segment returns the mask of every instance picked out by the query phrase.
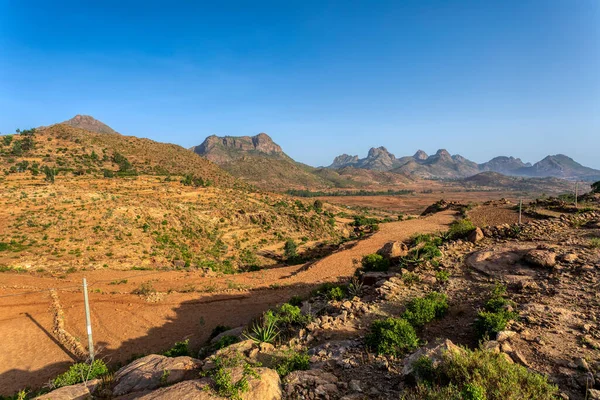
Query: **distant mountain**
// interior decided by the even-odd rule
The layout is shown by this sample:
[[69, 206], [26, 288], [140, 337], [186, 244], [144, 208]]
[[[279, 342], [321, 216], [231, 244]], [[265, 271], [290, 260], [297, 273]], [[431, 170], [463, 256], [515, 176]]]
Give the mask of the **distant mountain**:
[[479, 165], [480, 171], [490, 171], [497, 172], [503, 174], [509, 175], [513, 175], [517, 174], [517, 171], [521, 169], [531, 167], [531, 163], [525, 163], [519, 158], [510, 157], [504, 156], [500, 156], [494, 158], [487, 162]]
[[66, 121], [61, 123], [72, 127], [82, 129], [88, 131], [97, 133], [114, 134], [119, 134], [117, 132], [107, 125], [97, 120], [91, 116], [85, 115], [76, 115], [76, 116]]
[[365, 164], [365, 168], [353, 168], [349, 167], [354, 161], [352, 156], [344, 155], [337, 157], [335, 162], [340, 165], [340, 169], [316, 168], [295, 161], [290, 157], [265, 132], [255, 136], [208, 136], [203, 143], [190, 149], [197, 154], [214, 162], [233, 175], [261, 188], [269, 190], [304, 189], [351, 188], [361, 188], [381, 184], [402, 184], [411, 180], [402, 174], [384, 173], [380, 171], [391, 162], [386, 148], [372, 149], [369, 163]]
[[573, 183], [562, 179], [551, 177], [540, 178], [532, 177], [525, 177], [509, 176], [490, 171], [486, 171], [470, 177], [464, 178], [460, 180], [467, 189], [500, 189], [522, 191], [540, 192], [547, 193], [561, 193], [573, 190]]
[[357, 156], [351, 156], [346, 154], [336, 157], [329, 168], [338, 170], [345, 167], [351, 167], [372, 170], [399, 173], [414, 178], [443, 179], [458, 179], [473, 176], [481, 172], [489, 171], [511, 176], [536, 177], [553, 177], [567, 179], [600, 180], [600, 171], [583, 166], [565, 155], [559, 155], [549, 156], [535, 164], [525, 163], [521, 159], [507, 156], [496, 157], [487, 162], [480, 164], [471, 161], [460, 155], [452, 155], [444, 149], [440, 149], [433, 155], [429, 156], [420, 149], [412, 156], [397, 157], [389, 152], [385, 147], [370, 148], [367, 157], [361, 159]]
[[538, 177], [545, 177], [549, 176], [567, 179], [600, 180], [600, 170], [593, 169], [582, 165], [565, 155], [559, 154], [546, 157], [532, 166], [522, 168], [516, 171], [515, 175]]

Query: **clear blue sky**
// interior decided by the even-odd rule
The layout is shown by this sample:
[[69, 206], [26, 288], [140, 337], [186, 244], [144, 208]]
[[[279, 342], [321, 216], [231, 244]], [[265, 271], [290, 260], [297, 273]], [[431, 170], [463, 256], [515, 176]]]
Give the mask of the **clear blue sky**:
[[589, 166], [600, 168], [600, 0], [587, 0], [291, 1], [159, 1], [54, 1], [0, 0], [0, 132], [60, 122], [78, 114], [90, 114], [122, 133], [190, 146], [201, 143], [208, 134], [250, 135], [267, 131], [294, 159], [313, 165], [327, 165], [340, 153], [365, 155], [369, 147], [383, 145], [397, 155], [411, 154], [420, 148], [430, 153], [442, 147], [481, 163], [496, 155], [512, 155], [534, 162], [548, 154], [564, 153]]

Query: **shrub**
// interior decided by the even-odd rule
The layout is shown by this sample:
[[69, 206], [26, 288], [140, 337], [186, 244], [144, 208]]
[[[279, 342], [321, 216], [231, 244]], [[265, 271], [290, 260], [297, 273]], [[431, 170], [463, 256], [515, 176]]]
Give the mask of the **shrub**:
[[285, 355], [283, 359], [277, 362], [275, 368], [277, 372], [281, 377], [285, 377], [290, 373], [294, 371], [301, 370], [308, 370], [310, 367], [310, 359], [309, 355], [305, 352], [298, 352], [293, 350], [289, 350]]
[[347, 290], [350, 297], [360, 297], [363, 293], [364, 288], [364, 284], [356, 277], [353, 277], [351, 282], [348, 286]]
[[440, 282], [441, 283], [447, 282], [449, 279], [450, 274], [448, 271], [440, 270], [435, 273], [436, 280]]
[[447, 297], [443, 294], [435, 292], [432, 292], [421, 298], [416, 298], [412, 300], [407, 304], [407, 308], [402, 317], [409, 322], [415, 327], [421, 327], [437, 318], [441, 318], [448, 310]]
[[367, 271], [387, 271], [389, 268], [389, 260], [378, 254], [371, 254], [364, 256], [362, 260], [362, 264], [363, 268]]
[[163, 353], [164, 356], [169, 357], [189, 356], [190, 355], [189, 346], [189, 339], [184, 340], [186, 341], [176, 342], [175, 344], [172, 348]]
[[448, 239], [452, 240], [463, 239], [467, 237], [472, 231], [476, 229], [473, 223], [468, 219], [462, 219], [453, 222], [450, 227], [446, 235]]
[[57, 376], [52, 382], [52, 387], [56, 389], [61, 387], [68, 386], [83, 382], [108, 374], [108, 369], [104, 361], [97, 359], [90, 364], [88, 363], [77, 363], [71, 366], [69, 370]]
[[345, 296], [346, 292], [343, 287], [340, 286], [336, 286], [331, 288], [326, 292], [326, 295], [327, 299], [332, 300], [338, 301], [342, 300]]
[[[214, 368], [208, 373], [213, 379], [216, 392], [221, 396], [230, 399], [237, 400], [241, 400], [241, 395], [249, 390], [248, 377], [254, 377], [258, 378], [259, 376], [249, 363], [245, 361], [241, 355], [236, 355], [238, 356], [229, 359], [225, 359], [218, 357], [214, 359], [215, 368]], [[236, 382], [234, 382], [231, 374], [231, 368], [239, 367], [240, 365], [242, 368], [242, 377]]]
[[323, 203], [322, 201], [317, 199], [317, 200], [314, 201], [313, 206], [316, 212], [320, 213], [322, 211], [323, 207]]
[[600, 181], [594, 182], [596, 183], [591, 184], [592, 193], [596, 193], [594, 194], [600, 193]]
[[231, 327], [222, 325], [217, 325], [212, 331], [210, 337], [211, 339], [217, 336], [222, 333], [232, 329]]
[[417, 387], [409, 391], [406, 397], [408, 399], [445, 399], [478, 400], [508, 400], [527, 399], [546, 400], [555, 399], [559, 389], [548, 382], [547, 378], [530, 371], [524, 367], [517, 364], [511, 364], [503, 357], [490, 351], [480, 349], [476, 350], [463, 349], [463, 352], [449, 352], [444, 355], [442, 362], [434, 368], [429, 369], [429, 376], [418, 375], [422, 382]]
[[409, 272], [407, 272], [402, 275], [402, 279], [404, 283], [408, 286], [412, 286], [415, 283], [417, 283], [421, 281], [420, 277], [417, 274]]
[[230, 335], [226, 335], [222, 337], [221, 337], [214, 345], [216, 349], [221, 349], [229, 346], [232, 344], [237, 343], [241, 340], [236, 336]]
[[384, 320], [374, 321], [370, 328], [370, 332], [365, 338], [367, 347], [379, 354], [400, 356], [418, 347], [418, 338], [412, 325], [407, 320], [399, 318], [388, 318]]
[[303, 302], [303, 298], [301, 296], [295, 295], [296, 296], [292, 296], [288, 302], [290, 304], [294, 306], [300, 307], [301, 306]]
[[589, 246], [592, 248], [600, 248], [600, 238], [593, 238], [589, 240]]
[[265, 313], [265, 319], [272, 320], [278, 325], [286, 324], [291, 325], [299, 325], [304, 324], [307, 320], [307, 316], [303, 315], [299, 307], [292, 305], [288, 303], [284, 303], [284, 304], [274, 310], [270, 310]]
[[492, 337], [506, 328], [508, 321], [517, 318], [518, 314], [509, 309], [515, 304], [504, 297], [507, 289], [501, 285], [497, 285], [491, 290], [491, 295], [484, 305], [484, 309], [478, 313], [475, 323], [475, 328], [479, 338]]

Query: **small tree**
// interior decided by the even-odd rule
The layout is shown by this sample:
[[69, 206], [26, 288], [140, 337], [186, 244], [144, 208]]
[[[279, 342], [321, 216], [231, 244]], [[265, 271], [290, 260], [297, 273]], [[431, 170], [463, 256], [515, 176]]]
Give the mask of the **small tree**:
[[317, 199], [318, 200], [315, 200], [313, 204], [315, 211], [316, 211], [320, 213], [322, 211], [323, 207], [323, 202], [321, 200]]
[[597, 181], [591, 185], [592, 191], [592, 193], [600, 193], [600, 181]]
[[49, 166], [44, 166], [43, 169], [43, 171], [45, 175], [45, 180], [48, 182], [53, 183], [55, 182], [56, 170], [56, 169], [48, 167]]
[[285, 242], [284, 249], [284, 255], [288, 260], [292, 260], [298, 257], [297, 248], [297, 246], [294, 240], [290, 238]]

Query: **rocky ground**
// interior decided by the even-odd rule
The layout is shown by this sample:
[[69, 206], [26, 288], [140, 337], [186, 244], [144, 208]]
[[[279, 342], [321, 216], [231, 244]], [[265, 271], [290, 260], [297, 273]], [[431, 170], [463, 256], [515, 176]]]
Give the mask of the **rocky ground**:
[[[414, 240], [385, 246], [382, 256], [393, 261], [389, 271], [363, 273], [346, 288], [327, 287], [305, 300], [294, 299], [301, 314], [283, 314], [283, 307], [272, 312], [278, 316], [278, 340], [257, 340], [256, 324], [222, 333], [199, 352], [198, 358], [151, 355], [137, 360], [107, 377], [60, 389], [42, 397], [48, 399], [93, 397], [127, 399], [203, 399], [227, 397], [249, 399], [332, 399], [455, 398], [462, 399], [531, 398], [600, 399], [600, 331], [597, 320], [600, 315], [598, 288], [600, 283], [600, 211], [564, 214], [560, 218], [530, 221], [521, 225], [504, 225], [478, 228], [461, 239], [453, 240], [447, 235], [436, 244], [442, 255], [424, 259], [425, 245]], [[481, 394], [466, 383], [452, 396], [434, 395], [431, 386], [448, 390], [448, 382], [426, 380], [417, 366], [427, 360], [431, 372], [448, 364], [452, 357], [466, 357], [470, 354], [483, 354], [506, 371], [506, 381], [521, 375], [516, 392], [499, 398], [497, 388], [487, 386]], [[412, 301], [435, 291], [446, 296], [447, 310], [432, 321], [415, 326], [419, 344], [401, 353], [384, 354], [370, 344], [369, 334], [375, 321], [404, 315]], [[511, 317], [482, 337], [480, 330], [482, 310], [490, 308], [490, 299], [501, 300], [501, 312]], [[470, 371], [474, 380], [486, 373], [487, 364], [479, 364]], [[225, 344], [224, 336], [240, 341], [215, 351], [216, 343]], [[540, 386], [527, 392], [533, 381]], [[256, 323], [265, 325], [268, 316]], [[296, 307], [288, 304], [288, 312]], [[480, 349], [472, 353], [465, 349]]]

